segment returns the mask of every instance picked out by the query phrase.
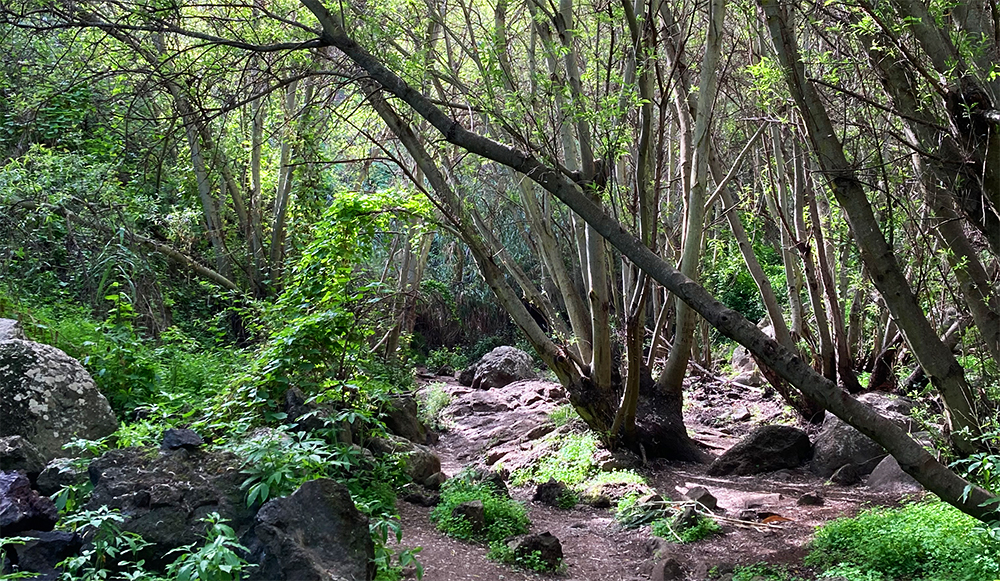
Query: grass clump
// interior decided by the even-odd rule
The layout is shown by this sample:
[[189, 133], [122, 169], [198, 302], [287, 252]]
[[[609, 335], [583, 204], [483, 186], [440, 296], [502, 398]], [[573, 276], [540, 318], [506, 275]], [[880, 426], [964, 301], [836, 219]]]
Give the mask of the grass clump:
[[446, 428], [442, 416], [442, 412], [451, 402], [451, 395], [446, 391], [444, 383], [438, 382], [434, 382], [429, 384], [418, 399], [418, 417], [422, 423], [432, 429], [439, 430]]
[[554, 408], [548, 415], [549, 418], [557, 428], [570, 424], [579, 419], [579, 416], [574, 408], [571, 404], [564, 404]]
[[722, 528], [715, 520], [699, 514], [692, 525], [678, 531], [674, 529], [672, 519], [661, 518], [652, 522], [651, 527], [652, 533], [671, 542], [688, 543], [696, 542], [722, 532]]
[[[476, 482], [475, 475], [469, 472], [463, 472], [445, 483], [442, 487], [440, 503], [431, 513], [431, 519], [441, 531], [450, 536], [463, 540], [492, 543], [501, 542], [507, 537], [527, 533], [530, 523], [524, 505], [499, 493], [486, 482]], [[476, 500], [481, 501], [484, 509], [485, 526], [482, 531], [473, 530], [472, 523], [463, 517], [453, 515], [453, 510], [460, 504]]]
[[851, 580], [880, 580], [879, 574], [888, 579], [910, 579], [914, 581], [978, 581], [1000, 579], [1000, 540], [990, 536], [977, 520], [942, 502], [928, 502], [908, 505], [900, 508], [875, 508], [867, 510], [855, 517], [833, 520], [819, 529], [812, 544], [812, 552], [806, 559], [806, 563], [829, 571], [836, 566], [844, 570], [853, 567]]
[[579, 486], [599, 470], [594, 456], [598, 448], [598, 442], [595, 436], [589, 433], [570, 433], [557, 435], [550, 451], [540, 458], [536, 464], [516, 470], [511, 475], [511, 482], [516, 486], [546, 482], [551, 478], [570, 486]]
[[[755, 564], [735, 567], [731, 576], [732, 581], [803, 581], [802, 577], [793, 576], [784, 566], [773, 566], [763, 562]], [[715, 579], [723, 576], [714, 570], [709, 572], [710, 578]]]

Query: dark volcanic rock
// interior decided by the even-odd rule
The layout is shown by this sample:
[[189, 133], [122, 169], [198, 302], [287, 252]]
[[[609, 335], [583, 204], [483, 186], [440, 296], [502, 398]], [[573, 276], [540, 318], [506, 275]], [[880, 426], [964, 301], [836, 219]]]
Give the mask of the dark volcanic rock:
[[60, 577], [61, 572], [56, 569], [56, 565], [65, 559], [76, 555], [80, 552], [83, 542], [79, 534], [63, 531], [51, 531], [47, 532], [29, 531], [21, 536], [32, 537], [22, 545], [13, 544], [7, 547], [8, 570], [4, 570], [3, 573], [11, 573], [15, 564], [20, 572], [36, 573], [35, 581], [57, 581]]
[[[856, 465], [860, 476], [869, 474], [887, 454], [881, 446], [842, 420], [831, 414], [827, 414], [822, 425], [822, 429], [815, 439], [815, 451], [812, 463], [812, 471], [822, 477], [829, 477], [838, 469], [848, 463]], [[917, 425], [907, 416], [914, 405], [910, 399], [877, 392], [869, 392], [859, 396], [858, 400], [874, 408], [881, 414], [905, 429], [913, 429]]]
[[357, 510], [345, 486], [329, 479], [320, 479], [304, 483], [295, 493], [288, 497], [271, 500], [262, 507], [256, 518], [252, 529], [244, 538], [244, 544], [250, 551], [250, 562], [257, 564], [248, 577], [249, 581], [364, 581], [373, 579], [375, 574], [374, 547], [369, 530], [368, 518]]
[[451, 516], [457, 518], [461, 518], [469, 522], [473, 533], [479, 533], [486, 529], [486, 520], [483, 502], [480, 500], [474, 500], [461, 503], [453, 508]]
[[852, 486], [859, 483], [863, 475], [861, 469], [853, 463], [849, 463], [842, 466], [833, 473], [829, 478], [830, 482], [844, 486]]
[[768, 472], [784, 468], [793, 468], [801, 465], [811, 457], [812, 447], [806, 433], [794, 427], [779, 425], [758, 427], [746, 437], [727, 451], [710, 465], [707, 473], [712, 476], [737, 475], [748, 475]]
[[561, 501], [569, 492], [568, 487], [563, 483], [550, 478], [549, 481], [538, 485], [531, 500], [550, 506], [559, 508], [563, 508]]
[[515, 558], [538, 557], [541, 562], [545, 564], [548, 569], [553, 570], [557, 569], [562, 563], [563, 554], [560, 541], [548, 531], [544, 533], [519, 536], [507, 542], [508, 547], [512, 550]]
[[82, 484], [89, 480], [86, 470], [78, 468], [75, 460], [67, 458], [55, 458], [46, 465], [37, 478], [36, 487], [43, 495], [50, 496], [66, 486]]
[[9, 472], [23, 471], [34, 482], [45, 466], [45, 460], [34, 446], [27, 440], [21, 436], [9, 436], [0, 438], [0, 471]]
[[402, 437], [419, 444], [432, 444], [437, 440], [436, 435], [428, 429], [418, 418], [418, 406], [416, 400], [411, 395], [398, 395], [390, 398], [388, 404], [388, 408], [383, 416], [383, 420], [390, 431], [398, 436]]
[[700, 486], [696, 486], [691, 488], [684, 493], [685, 497], [702, 505], [709, 510], [715, 510], [717, 507], [717, 498], [708, 491], [705, 487]]
[[111, 450], [90, 463], [88, 473], [95, 487], [85, 508], [93, 510], [103, 505], [119, 510], [130, 517], [121, 525], [123, 530], [137, 533], [152, 544], [140, 554], [152, 568], [159, 568], [172, 561], [174, 556], [166, 556], [167, 552], [175, 548], [204, 541], [205, 524], [199, 520], [216, 511], [240, 534], [252, 524], [254, 511], [246, 506], [245, 493], [240, 487], [246, 476], [240, 472], [242, 461], [234, 455], [226, 452], [181, 449], [168, 453], [157, 454], [154, 450], [131, 448]]
[[31, 530], [50, 531], [58, 520], [58, 512], [52, 500], [41, 495], [33, 489], [26, 475], [16, 472], [0, 472], [0, 535], [5, 537], [17, 535], [21, 532]]
[[183, 448], [189, 450], [194, 450], [205, 443], [203, 438], [193, 430], [187, 429], [169, 429], [165, 431], [161, 447], [162, 450], [174, 450]]

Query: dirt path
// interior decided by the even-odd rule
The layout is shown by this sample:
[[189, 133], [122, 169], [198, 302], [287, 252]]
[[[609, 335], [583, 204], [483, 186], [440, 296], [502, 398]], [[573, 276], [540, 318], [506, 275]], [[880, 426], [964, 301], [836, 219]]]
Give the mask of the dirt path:
[[[661, 496], [677, 499], [693, 485], [705, 486], [714, 496], [728, 518], [750, 509], [772, 513], [786, 519], [768, 529], [746, 528], [723, 523], [723, 534], [692, 544], [670, 544], [651, 535], [648, 526], [629, 531], [616, 524], [611, 510], [580, 505], [570, 510], [560, 510], [530, 500], [533, 488], [511, 488], [512, 497], [526, 504], [534, 533], [548, 531], [561, 540], [566, 568], [560, 578], [572, 581], [604, 581], [648, 579], [654, 566], [654, 553], [677, 560], [690, 581], [709, 579], [709, 570], [726, 571], [735, 566], [762, 562], [786, 564], [802, 574], [801, 563], [815, 527], [829, 520], [854, 513], [865, 504], [890, 504], [898, 499], [871, 494], [863, 487], [848, 488], [829, 486], [803, 468], [750, 477], [714, 478], [705, 475], [706, 465], [652, 462], [638, 469]], [[449, 426], [433, 449], [440, 456], [444, 473], [452, 476], [467, 465], [495, 465], [518, 457], [530, 457], [533, 441], [556, 428], [547, 415], [566, 400], [559, 384], [540, 381], [519, 382], [498, 390], [472, 391], [447, 378], [438, 378], [453, 399], [442, 415]], [[496, 563], [486, 558], [487, 548], [454, 540], [437, 531], [429, 520], [430, 508], [399, 502], [399, 509], [404, 532], [403, 547], [422, 547], [419, 557], [427, 581], [455, 581], [484, 579], [523, 580], [547, 577]], [[753, 427], [749, 422], [733, 422], [719, 430], [711, 415], [720, 408], [717, 398], [728, 399], [716, 389], [694, 396], [686, 414], [690, 433], [716, 455], [730, 446]], [[780, 414], [779, 404], [757, 401], [752, 408], [756, 417]], [[817, 493], [824, 498], [821, 506], [798, 506], [797, 501], [806, 493]]]

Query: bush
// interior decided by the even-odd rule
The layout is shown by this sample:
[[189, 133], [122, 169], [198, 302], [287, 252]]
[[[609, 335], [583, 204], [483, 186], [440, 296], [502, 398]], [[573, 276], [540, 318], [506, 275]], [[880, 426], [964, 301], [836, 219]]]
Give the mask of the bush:
[[[501, 542], [507, 537], [526, 533], [530, 524], [523, 504], [500, 495], [487, 483], [475, 482], [472, 474], [466, 472], [460, 474], [446, 482], [442, 488], [440, 504], [431, 512], [431, 519], [441, 531], [450, 536], [464, 540], [492, 542]], [[483, 503], [486, 526], [484, 531], [473, 532], [470, 523], [463, 518], [452, 516], [453, 509], [462, 503], [478, 500]]]
[[445, 389], [443, 383], [437, 382], [429, 384], [426, 389], [418, 399], [418, 417], [422, 423], [433, 429], [440, 430], [445, 428], [441, 415], [443, 411], [451, 402], [451, 396]]
[[837, 566], [852, 565], [864, 572], [871, 571], [892, 579], [903, 578], [926, 581], [980, 581], [1000, 578], [1000, 540], [990, 537], [977, 520], [942, 502], [927, 502], [896, 508], [876, 508], [867, 510], [855, 517], [831, 521], [818, 530], [805, 563], [827, 569]]

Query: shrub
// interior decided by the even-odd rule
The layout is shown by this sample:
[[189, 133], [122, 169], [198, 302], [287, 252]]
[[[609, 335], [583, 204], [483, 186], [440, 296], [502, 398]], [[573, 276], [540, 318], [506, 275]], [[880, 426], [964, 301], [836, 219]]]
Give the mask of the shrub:
[[990, 537], [977, 520], [942, 502], [928, 502], [908, 505], [901, 508], [876, 508], [867, 510], [855, 517], [831, 521], [818, 530], [806, 563], [828, 569], [837, 565], [852, 565], [864, 571], [877, 572], [891, 579], [902, 578], [929, 581], [944, 579], [951, 581], [979, 581], [997, 579], [1000, 574], [1000, 540]]
[[[487, 483], [476, 483], [471, 473], [462, 473], [447, 481], [442, 488], [440, 504], [431, 512], [431, 519], [441, 531], [450, 536], [464, 540], [499, 542], [510, 536], [526, 533], [530, 524], [523, 504], [500, 495]], [[478, 500], [483, 503], [486, 526], [484, 531], [473, 531], [470, 524], [466, 519], [452, 515], [453, 509], [462, 503]]]
[[451, 402], [451, 396], [445, 389], [443, 383], [437, 382], [429, 384], [418, 400], [418, 417], [422, 423], [433, 429], [441, 430], [445, 427], [441, 415], [443, 411]]
[[535, 465], [516, 470], [511, 476], [512, 483], [517, 486], [532, 483], [546, 482], [551, 478], [570, 486], [579, 485], [598, 470], [594, 455], [598, 447], [598, 442], [594, 434], [588, 433], [573, 433], [554, 436], [557, 440], [556, 445], [552, 447], [552, 451], [542, 456]]

